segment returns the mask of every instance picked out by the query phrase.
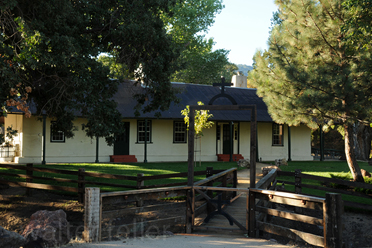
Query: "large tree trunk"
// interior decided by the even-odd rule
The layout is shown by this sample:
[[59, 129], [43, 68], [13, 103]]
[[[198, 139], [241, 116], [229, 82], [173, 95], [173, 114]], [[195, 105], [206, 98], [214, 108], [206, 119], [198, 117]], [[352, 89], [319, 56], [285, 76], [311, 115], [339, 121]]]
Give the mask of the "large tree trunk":
[[371, 147], [371, 142], [370, 127], [362, 124], [361, 123], [357, 123], [354, 127], [354, 135], [355, 155], [356, 159], [361, 160], [368, 160], [369, 158]]
[[364, 182], [363, 175], [362, 177], [361, 171], [355, 157], [354, 147], [353, 130], [353, 126], [345, 124], [344, 126], [345, 132], [345, 153], [347, 162], [350, 170], [353, 176], [354, 181], [359, 182]]

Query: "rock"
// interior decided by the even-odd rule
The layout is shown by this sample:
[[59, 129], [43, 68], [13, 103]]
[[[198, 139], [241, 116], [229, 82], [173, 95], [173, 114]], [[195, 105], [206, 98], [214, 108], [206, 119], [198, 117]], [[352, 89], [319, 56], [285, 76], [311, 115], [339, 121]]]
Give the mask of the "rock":
[[371, 175], [368, 171], [367, 171], [363, 169], [361, 169], [362, 176], [365, 177], [369, 177], [370, 179]]
[[288, 165], [288, 163], [286, 159], [284, 158], [282, 159], [275, 159], [275, 166], [279, 166], [278, 167], [282, 165]]
[[262, 168], [262, 172], [263, 176], [266, 176], [272, 169], [276, 169], [277, 171], [281, 171], [281, 169], [277, 166], [267, 166]]
[[240, 167], [245, 167], [250, 168], [250, 160], [248, 159], [239, 159], [241, 160], [237, 161], [237, 165]]
[[41, 210], [33, 214], [30, 219], [30, 223], [26, 227], [22, 234], [24, 238], [25, 237], [27, 244], [34, 245], [34, 247], [39, 247], [36, 245], [40, 245], [40, 247], [53, 247], [63, 245], [69, 243], [70, 239], [68, 231], [69, 224], [66, 218], [66, 214], [63, 210], [49, 211], [45, 210]]
[[19, 234], [18, 233], [9, 231], [0, 226], [0, 247], [3, 248], [7, 248], [22, 247], [25, 243], [26, 241], [24, 237]]

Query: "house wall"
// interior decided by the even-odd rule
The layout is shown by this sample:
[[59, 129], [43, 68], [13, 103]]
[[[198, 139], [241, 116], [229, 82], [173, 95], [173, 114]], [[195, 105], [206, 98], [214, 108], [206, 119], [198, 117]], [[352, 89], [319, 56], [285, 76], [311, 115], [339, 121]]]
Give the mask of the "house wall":
[[[82, 128], [85, 119], [79, 118], [73, 123], [77, 128], [74, 138], [67, 139], [62, 143], [55, 143], [50, 141], [50, 119], [47, 119], [46, 128], [46, 163], [63, 162], [95, 162], [96, 140], [88, 138]], [[41, 163], [42, 159], [42, 122], [38, 121], [36, 117], [26, 118], [22, 115], [15, 115], [9, 114], [5, 121], [5, 126], [13, 125], [13, 128], [18, 130], [19, 134], [14, 141], [19, 147], [18, 158], [17, 162], [22, 163]], [[188, 143], [173, 143], [173, 120], [152, 120], [152, 134], [151, 141], [147, 146], [147, 162], [178, 161], [187, 161], [188, 157]], [[258, 158], [264, 161], [272, 161], [275, 159], [284, 158], [288, 159], [288, 129], [285, 125], [284, 132], [284, 146], [272, 146], [272, 123], [258, 123]], [[300, 126], [291, 128], [291, 156], [292, 160], [312, 160], [311, 153], [311, 134], [310, 129], [302, 125]], [[201, 153], [196, 153], [196, 161], [217, 161], [216, 150], [216, 124], [212, 128], [204, 130], [204, 135], [201, 139], [201, 149], [199, 149], [199, 141], [195, 149], [201, 151]], [[137, 120], [132, 119], [130, 120], [123, 120], [130, 122], [130, 148], [129, 153], [136, 156], [138, 162], [144, 162], [144, 143], [137, 143]], [[240, 122], [240, 139], [239, 152], [246, 158], [250, 158], [250, 123]], [[99, 162], [109, 162], [109, 156], [113, 154], [113, 147], [108, 146], [102, 137], [99, 143]], [[238, 152], [237, 140], [234, 143], [234, 153]], [[221, 150], [220, 144], [217, 148]]]
[[[96, 157], [96, 140], [90, 138], [85, 135], [85, 131], [82, 130], [82, 125], [85, 119], [79, 118], [73, 122], [77, 129], [73, 138], [67, 139], [63, 142], [59, 143], [50, 141], [50, 130], [51, 120], [48, 118], [46, 122], [46, 163], [64, 162], [68, 163], [77, 162], [94, 162]], [[30, 118], [23, 118], [23, 143], [21, 156], [19, 158], [19, 163], [41, 163], [42, 159], [42, 142], [43, 138], [42, 122], [38, 121], [36, 117], [32, 117]], [[99, 162], [109, 162], [109, 155], [113, 155], [113, 147], [108, 146], [102, 137], [99, 141]]]
[[[147, 143], [147, 162], [154, 162], [171, 161], [175, 162], [182, 161], [187, 161], [188, 157], [188, 143], [173, 143], [173, 120], [152, 120], [152, 136], [151, 143]], [[203, 131], [204, 135], [201, 139], [201, 149], [199, 149], [199, 143], [198, 141], [196, 150], [201, 150], [201, 154], [197, 152], [197, 156], [196, 160], [199, 161], [199, 155], [202, 161], [217, 161], [215, 141], [216, 139], [216, 130], [214, 126], [210, 129], [206, 129]], [[137, 143], [137, 120], [130, 120], [130, 154], [135, 156], [139, 162], [144, 162], [144, 143]]]

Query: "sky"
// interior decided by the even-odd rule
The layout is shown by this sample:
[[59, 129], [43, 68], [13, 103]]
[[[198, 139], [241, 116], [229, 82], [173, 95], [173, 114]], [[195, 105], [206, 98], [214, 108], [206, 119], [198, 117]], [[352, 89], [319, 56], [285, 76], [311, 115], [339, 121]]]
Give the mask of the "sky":
[[274, 0], [222, 0], [225, 7], [221, 12], [222, 13], [216, 15], [215, 22], [206, 35], [206, 38], [214, 38], [215, 44], [213, 48], [230, 50], [228, 57], [230, 62], [236, 64], [241, 64], [252, 65], [252, 59], [257, 50], [263, 50], [267, 48], [267, 42], [269, 35], [269, 28], [271, 25], [271, 20], [273, 13], [277, 10], [277, 6], [274, 4]]

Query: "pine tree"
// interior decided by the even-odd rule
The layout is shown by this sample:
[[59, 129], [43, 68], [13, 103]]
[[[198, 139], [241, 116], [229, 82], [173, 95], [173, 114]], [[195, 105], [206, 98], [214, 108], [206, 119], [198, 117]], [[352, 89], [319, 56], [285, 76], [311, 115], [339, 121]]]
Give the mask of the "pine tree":
[[265, 102], [274, 121], [291, 125], [307, 124], [311, 128], [317, 128], [321, 125], [332, 126], [335, 122], [345, 127], [345, 153], [349, 167], [355, 181], [364, 181], [354, 153], [352, 132], [354, 123], [369, 124], [371, 117], [371, 104], [372, 86], [370, 82], [371, 70], [371, 55], [369, 50], [355, 46], [355, 42], [350, 42], [350, 33], [353, 29], [344, 21], [350, 19], [350, 14], [344, 6], [342, 1], [334, 0], [326, 1], [304, 0], [276, 0], [280, 20], [273, 28], [268, 41], [269, 49], [263, 52], [257, 52], [254, 58], [254, 69], [250, 74], [251, 83], [257, 87], [259, 96], [263, 97]]

